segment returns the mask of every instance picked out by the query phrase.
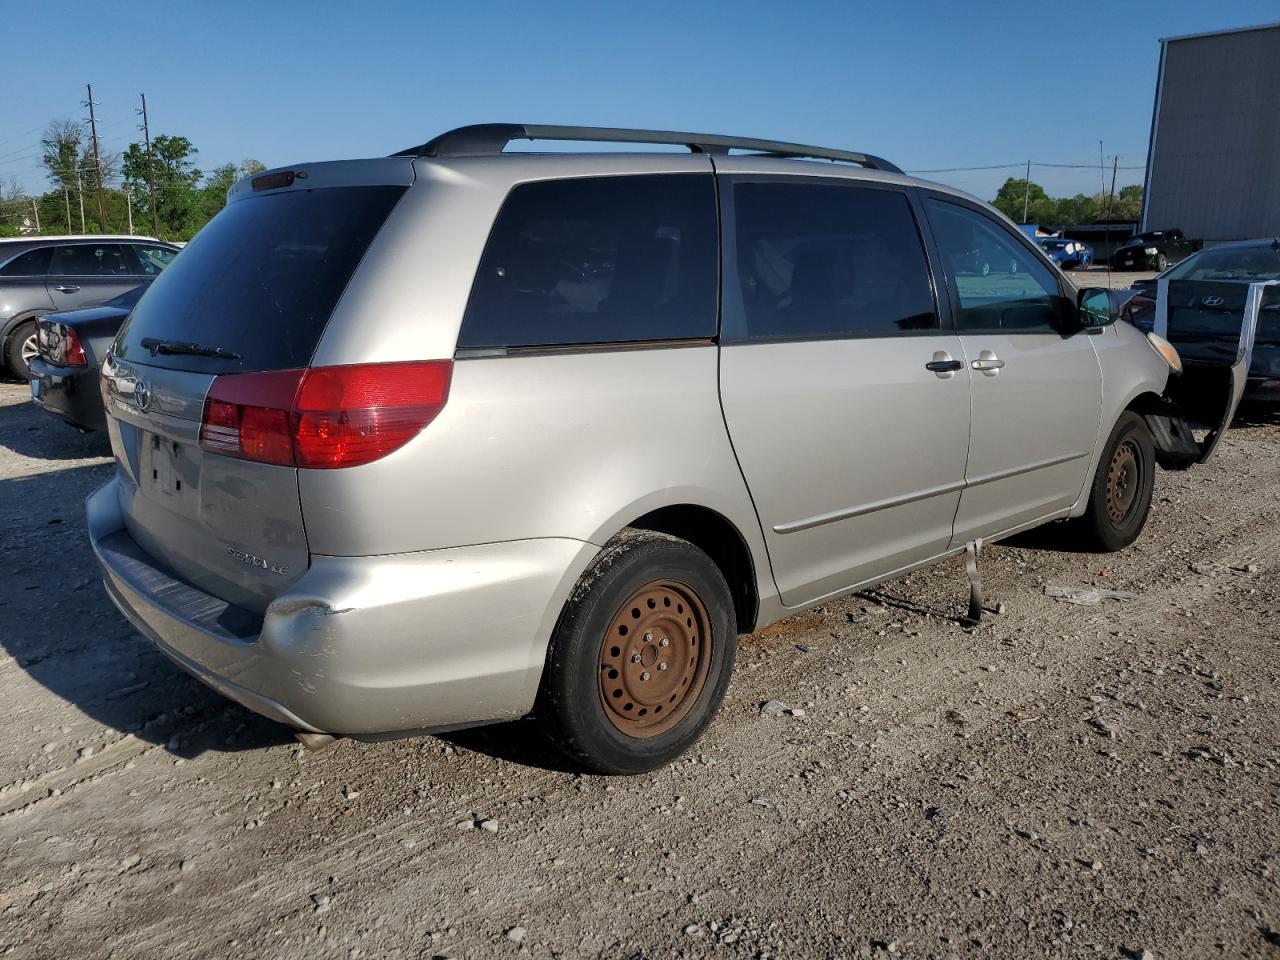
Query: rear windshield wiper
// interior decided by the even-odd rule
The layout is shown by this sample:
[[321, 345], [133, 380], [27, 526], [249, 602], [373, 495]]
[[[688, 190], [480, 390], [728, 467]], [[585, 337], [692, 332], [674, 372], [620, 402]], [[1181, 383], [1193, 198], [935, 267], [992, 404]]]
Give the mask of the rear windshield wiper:
[[165, 355], [192, 355], [213, 357], [219, 359], [236, 360], [243, 359], [240, 354], [217, 347], [207, 346], [192, 342], [172, 341], [161, 340], [153, 338], [145, 338], [140, 341], [141, 346], [146, 349], [154, 356], [158, 354]]

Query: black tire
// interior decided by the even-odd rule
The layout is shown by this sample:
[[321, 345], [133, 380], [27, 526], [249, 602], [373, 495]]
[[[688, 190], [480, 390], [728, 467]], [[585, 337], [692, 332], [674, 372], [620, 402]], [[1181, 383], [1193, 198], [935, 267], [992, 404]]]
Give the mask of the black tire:
[[[672, 761], [697, 741], [716, 714], [729, 683], [736, 652], [736, 621], [732, 596], [722, 573], [705, 553], [688, 542], [666, 534], [628, 529], [609, 542], [581, 577], [563, 611], [551, 641], [535, 712], [548, 739], [571, 760], [586, 769], [605, 774], [635, 774], [651, 771]], [[632, 622], [643, 626], [631, 632]]]
[[1156, 256], [1156, 268], [1157, 272], [1163, 272], [1168, 266], [1168, 260], [1166, 254], [1161, 253]]
[[14, 378], [25, 383], [29, 381], [31, 376], [29, 364], [23, 356], [23, 345], [36, 336], [36, 325], [32, 319], [18, 324], [11, 333], [5, 344], [5, 355], [7, 371]]
[[1141, 416], [1126, 410], [1120, 416], [1106, 444], [1091, 487], [1086, 513], [1073, 523], [1081, 545], [1097, 552], [1115, 552], [1132, 544], [1140, 535], [1150, 512], [1155, 476], [1154, 444], [1150, 430]]

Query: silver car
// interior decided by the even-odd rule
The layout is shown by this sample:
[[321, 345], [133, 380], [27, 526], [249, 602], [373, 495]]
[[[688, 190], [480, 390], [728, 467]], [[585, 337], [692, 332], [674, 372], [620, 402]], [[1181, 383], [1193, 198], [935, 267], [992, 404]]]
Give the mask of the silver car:
[[[296, 165], [239, 181], [226, 206], [146, 292], [105, 359], [102, 384], [117, 475], [88, 498], [89, 528], [110, 597], [180, 667], [242, 704], [316, 739], [442, 730], [537, 715], [560, 748], [586, 769], [630, 774], [663, 765], [689, 747], [711, 722], [729, 683], [737, 637], [829, 599], [963, 552], [968, 545], [1061, 519], [1098, 550], [1120, 550], [1138, 537], [1149, 511], [1156, 463], [1183, 467], [1207, 455], [1164, 394], [1177, 351], [1115, 318], [1106, 291], [1077, 291], [1006, 218], [968, 195], [911, 178], [874, 156], [766, 141], [645, 131], [488, 125], [461, 129], [386, 159]], [[690, 153], [510, 153], [503, 148], [519, 138], [646, 142], [687, 146]], [[973, 252], [1006, 269], [972, 270]]]

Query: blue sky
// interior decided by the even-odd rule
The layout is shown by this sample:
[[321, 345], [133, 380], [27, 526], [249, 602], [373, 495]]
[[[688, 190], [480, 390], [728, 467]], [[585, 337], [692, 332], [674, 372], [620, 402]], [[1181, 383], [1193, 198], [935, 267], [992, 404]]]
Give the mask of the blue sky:
[[[45, 187], [36, 149], [40, 130], [53, 118], [84, 116], [85, 81], [93, 81], [103, 143], [116, 152], [136, 138], [138, 92], [147, 92], [153, 132], [186, 135], [199, 148], [201, 168], [253, 156], [268, 164], [386, 154], [456, 125], [486, 121], [522, 121], [701, 130], [809, 142], [877, 153], [912, 171], [1034, 161], [1097, 164], [1099, 141], [1127, 167], [1145, 164], [1160, 37], [1280, 20], [1277, 0], [1235, 0], [1227, 5], [1181, 0], [994, 4], [981, 2], [741, 2], [514, 3], [252, 2], [87, 3], [59, 0], [55, 8], [28, 0], [0, 0], [8, 60], [0, 113], [0, 181], [14, 176], [31, 192]], [[1033, 168], [1033, 177], [1055, 195], [1098, 190], [1097, 166], [1082, 170]], [[1013, 169], [929, 174], [989, 199]], [[1141, 182], [1141, 169], [1121, 170], [1120, 183]]]

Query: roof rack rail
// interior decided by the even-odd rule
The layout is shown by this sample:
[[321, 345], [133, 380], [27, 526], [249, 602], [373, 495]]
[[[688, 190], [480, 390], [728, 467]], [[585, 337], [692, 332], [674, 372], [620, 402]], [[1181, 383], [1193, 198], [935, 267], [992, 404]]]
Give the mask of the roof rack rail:
[[731, 149], [745, 150], [776, 157], [820, 159], [858, 164], [871, 169], [902, 174], [898, 167], [882, 158], [867, 154], [779, 141], [697, 133], [616, 128], [493, 123], [465, 126], [442, 134], [424, 144], [399, 151], [391, 156], [431, 157], [436, 158], [499, 155], [512, 140], [546, 140], [680, 145], [696, 153], [725, 154]]

